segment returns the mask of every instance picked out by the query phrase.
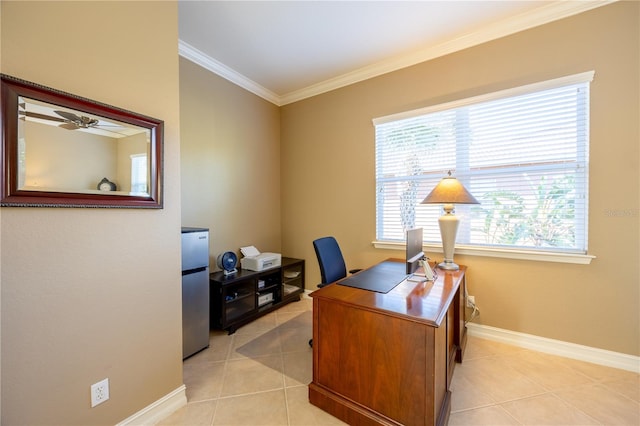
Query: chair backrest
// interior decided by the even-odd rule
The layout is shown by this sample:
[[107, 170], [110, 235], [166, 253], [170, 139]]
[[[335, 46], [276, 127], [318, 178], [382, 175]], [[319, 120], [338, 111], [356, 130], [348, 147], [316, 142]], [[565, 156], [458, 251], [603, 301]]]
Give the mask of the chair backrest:
[[334, 237], [328, 237], [318, 238], [312, 242], [315, 250], [319, 265], [321, 274], [322, 284], [328, 284], [346, 277], [347, 273], [344, 259], [338, 244]]

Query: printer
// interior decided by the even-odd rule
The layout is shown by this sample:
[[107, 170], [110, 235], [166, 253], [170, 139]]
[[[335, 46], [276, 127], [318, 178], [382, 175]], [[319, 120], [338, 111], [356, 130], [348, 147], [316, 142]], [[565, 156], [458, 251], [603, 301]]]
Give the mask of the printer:
[[252, 246], [248, 246], [240, 249], [244, 257], [241, 260], [241, 268], [253, 271], [262, 271], [270, 268], [279, 267], [281, 264], [281, 254], [277, 253], [268, 253], [270, 252], [260, 253], [256, 247]]

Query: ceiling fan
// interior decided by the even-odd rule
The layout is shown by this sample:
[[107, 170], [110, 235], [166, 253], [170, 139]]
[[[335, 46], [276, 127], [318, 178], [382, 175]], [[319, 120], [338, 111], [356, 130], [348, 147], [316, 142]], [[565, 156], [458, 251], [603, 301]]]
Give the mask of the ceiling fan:
[[85, 129], [95, 127], [99, 125], [99, 120], [82, 115], [80, 116], [66, 111], [54, 110], [54, 112], [64, 118], [65, 123], [58, 126], [69, 130], [73, 130], [81, 128]]
[[126, 129], [122, 126], [113, 124], [106, 124], [98, 119], [89, 117], [84, 115], [80, 115], [67, 111], [47, 109], [47, 111], [57, 114], [58, 116], [41, 113], [43, 112], [28, 111], [26, 103], [19, 103], [19, 115], [23, 115], [22, 119], [30, 118], [40, 120], [57, 123], [57, 127], [63, 128], [68, 130], [89, 129], [93, 129], [116, 134], [121, 135], [121, 130]]

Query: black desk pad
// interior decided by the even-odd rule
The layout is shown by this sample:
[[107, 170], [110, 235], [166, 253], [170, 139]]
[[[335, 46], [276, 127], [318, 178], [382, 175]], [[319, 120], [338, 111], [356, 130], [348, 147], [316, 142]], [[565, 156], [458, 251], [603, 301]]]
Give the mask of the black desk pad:
[[398, 262], [385, 261], [370, 268], [357, 273], [337, 282], [337, 284], [381, 293], [387, 293], [409, 276], [406, 273], [406, 263]]

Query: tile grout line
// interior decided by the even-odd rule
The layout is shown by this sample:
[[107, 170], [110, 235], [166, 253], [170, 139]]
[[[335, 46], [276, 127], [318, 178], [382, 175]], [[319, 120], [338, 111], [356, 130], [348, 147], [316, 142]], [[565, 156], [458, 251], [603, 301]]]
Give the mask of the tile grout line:
[[228, 346], [224, 360], [224, 363], [222, 377], [222, 383], [219, 391], [217, 397], [212, 400], [216, 401], [211, 419], [211, 426], [214, 426], [216, 417], [220, 405], [219, 402], [223, 388], [226, 376], [229, 358], [234, 347], [235, 341], [235, 334], [230, 336], [231, 340]]
[[602, 426], [602, 422], [585, 412], [581, 409], [558, 395], [552, 392], [552, 396], [556, 398], [565, 404], [571, 407], [584, 415], [588, 418], [592, 420], [596, 423]]

